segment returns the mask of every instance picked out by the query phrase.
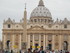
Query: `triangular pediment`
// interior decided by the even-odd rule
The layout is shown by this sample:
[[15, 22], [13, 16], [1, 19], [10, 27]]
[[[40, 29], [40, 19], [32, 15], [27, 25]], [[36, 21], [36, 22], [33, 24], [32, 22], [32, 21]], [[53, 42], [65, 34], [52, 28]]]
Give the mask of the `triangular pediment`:
[[39, 26], [35, 26], [28, 29], [29, 30], [46, 30], [42, 27]]

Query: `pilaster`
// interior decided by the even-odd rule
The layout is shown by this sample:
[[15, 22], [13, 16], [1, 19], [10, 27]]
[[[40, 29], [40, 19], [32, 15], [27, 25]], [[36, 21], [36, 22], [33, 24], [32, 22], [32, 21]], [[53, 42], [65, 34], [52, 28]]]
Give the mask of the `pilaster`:
[[46, 48], [48, 45], [48, 35], [46, 35]]
[[[34, 38], [34, 33], [33, 36], [33, 46], [35, 46], [34, 43], [35, 45]], [[34, 51], [34, 48], [33, 49]]]
[[39, 45], [41, 48], [41, 35], [39, 33]]
[[14, 50], [14, 33], [12, 36], [12, 50]]
[[59, 50], [62, 50], [62, 35], [59, 35]]
[[68, 49], [70, 52], [70, 34], [68, 37]]
[[44, 51], [46, 47], [45, 46], [45, 36], [44, 34], [44, 39], [43, 43], [44, 49], [43, 47]]
[[45, 40], [46, 44], [45, 46], [47, 50], [48, 44], [48, 35], [46, 35], [46, 42]]
[[55, 50], [55, 35], [52, 35], [52, 50]]
[[6, 35], [2, 35], [4, 36], [3, 41], [4, 41], [3, 45], [3, 49], [6, 49]]
[[20, 51], [21, 49], [21, 33], [19, 36], [19, 43], [20, 41], [19, 46]]
[[28, 35], [28, 48], [30, 48], [30, 35]]

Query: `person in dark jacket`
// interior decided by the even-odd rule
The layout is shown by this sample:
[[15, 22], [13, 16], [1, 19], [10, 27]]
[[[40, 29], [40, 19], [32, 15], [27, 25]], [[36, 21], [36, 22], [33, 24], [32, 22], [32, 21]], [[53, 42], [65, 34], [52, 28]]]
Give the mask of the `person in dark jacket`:
[[29, 48], [27, 52], [28, 53], [32, 53], [31, 49]]
[[40, 48], [39, 52], [37, 53], [45, 53], [43, 50], [43, 48]]
[[69, 51], [64, 52], [67, 53], [69, 53]]
[[21, 53], [21, 50], [18, 52]]
[[13, 53], [13, 50], [11, 50], [11, 53]]

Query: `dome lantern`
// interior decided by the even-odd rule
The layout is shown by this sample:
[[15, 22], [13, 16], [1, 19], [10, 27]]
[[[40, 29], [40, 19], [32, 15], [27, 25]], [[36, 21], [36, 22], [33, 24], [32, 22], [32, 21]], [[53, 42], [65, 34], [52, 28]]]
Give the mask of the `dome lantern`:
[[39, 1], [39, 5], [37, 6], [44, 6], [44, 2], [41, 0]]

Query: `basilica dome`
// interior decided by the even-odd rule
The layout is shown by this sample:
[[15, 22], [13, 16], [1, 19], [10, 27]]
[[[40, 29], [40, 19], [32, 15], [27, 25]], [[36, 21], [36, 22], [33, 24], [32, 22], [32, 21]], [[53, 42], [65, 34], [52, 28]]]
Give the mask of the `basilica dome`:
[[50, 17], [51, 18], [52, 17], [50, 12], [44, 5], [43, 1], [41, 0], [39, 2], [38, 8], [37, 6], [32, 12], [30, 17]]

